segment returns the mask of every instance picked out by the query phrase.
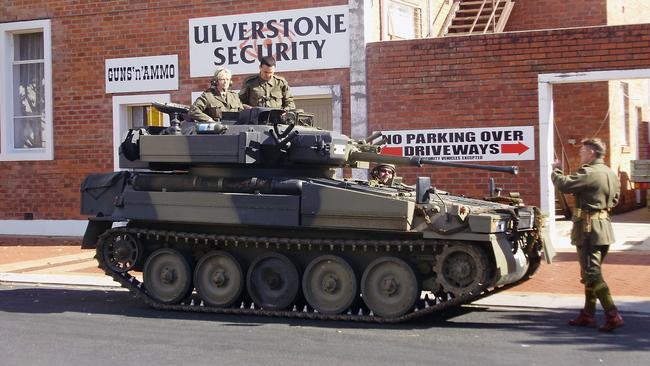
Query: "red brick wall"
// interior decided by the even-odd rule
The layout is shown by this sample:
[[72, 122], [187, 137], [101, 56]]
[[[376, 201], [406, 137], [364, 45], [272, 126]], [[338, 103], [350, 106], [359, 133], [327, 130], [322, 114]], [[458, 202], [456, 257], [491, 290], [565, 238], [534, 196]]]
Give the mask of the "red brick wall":
[[[113, 155], [112, 94], [105, 94], [104, 79], [105, 59], [127, 57], [154, 56], [164, 54], [178, 54], [179, 66], [179, 90], [170, 92], [173, 101], [190, 105], [190, 92], [203, 90], [208, 86], [209, 78], [189, 79], [188, 19], [202, 17], [348, 4], [348, 0], [267, 0], [213, 1], [203, 4], [179, 0], [157, 1], [43, 1], [32, 0], [16, 2], [3, 8], [0, 14], [0, 23], [36, 19], [51, 19], [52, 40], [54, 123], [54, 160], [39, 162], [0, 162], [2, 177], [0, 184], [0, 219], [22, 219], [25, 213], [34, 213], [34, 219], [67, 219], [82, 218], [79, 214], [79, 189], [81, 181], [88, 173], [113, 171]], [[279, 68], [278, 73], [286, 77], [292, 86], [341, 84], [342, 90], [344, 132], [350, 130], [349, 96], [349, 69], [304, 71], [285, 73]], [[236, 76], [233, 81], [238, 87], [241, 83], [243, 76]]]
[[[650, 67], [649, 39], [650, 25], [629, 26], [514, 33], [479, 36], [376, 43], [367, 45], [369, 108], [369, 130], [419, 129], [432, 128], [533, 125], [538, 138], [538, 74], [549, 73], [644, 68]], [[514, 178], [501, 173], [488, 173], [455, 169], [425, 168], [418, 172], [413, 168], [403, 169], [403, 174], [411, 183], [415, 176], [424, 172], [432, 175], [434, 183], [438, 188], [460, 192], [474, 196], [484, 195], [487, 190], [487, 176], [494, 176], [505, 191], [519, 191], [530, 203], [539, 204], [539, 188], [538, 161], [519, 161], [520, 175]], [[536, 156], [539, 157], [539, 146], [536, 140]]]
[[515, 31], [580, 27], [607, 25], [607, 0], [515, 0], [515, 4], [505, 29], [506, 32]]

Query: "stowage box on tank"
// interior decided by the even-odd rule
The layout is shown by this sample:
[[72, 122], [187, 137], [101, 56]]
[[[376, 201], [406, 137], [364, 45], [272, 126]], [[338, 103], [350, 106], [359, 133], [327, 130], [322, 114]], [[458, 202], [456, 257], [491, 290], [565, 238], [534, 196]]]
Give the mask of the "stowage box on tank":
[[334, 178], [337, 169], [346, 167], [367, 168], [369, 162], [409, 165], [448, 165], [516, 173], [516, 168], [441, 162], [381, 154], [382, 136], [378, 133], [357, 142], [340, 133], [312, 127], [311, 116], [302, 113], [256, 108], [235, 114], [224, 113], [223, 120], [211, 124], [180, 123], [178, 117], [187, 112], [186, 106], [168, 103], [155, 106], [172, 117], [172, 127], [131, 130], [120, 147], [120, 166], [129, 170], [88, 176], [82, 185], [81, 211], [90, 218], [82, 246], [96, 249], [99, 266], [116, 281], [155, 308], [222, 313], [386, 322], [407, 320], [466, 303], [528, 279], [539, 267], [545, 244], [541, 236], [542, 217], [539, 210], [508, 196], [482, 200], [459, 197], [433, 188], [429, 177], [419, 177], [416, 186]]

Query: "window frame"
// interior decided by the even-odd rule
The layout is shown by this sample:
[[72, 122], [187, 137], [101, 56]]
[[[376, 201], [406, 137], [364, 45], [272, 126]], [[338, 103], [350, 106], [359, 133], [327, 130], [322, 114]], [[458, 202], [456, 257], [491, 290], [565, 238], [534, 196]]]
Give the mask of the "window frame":
[[[127, 170], [119, 168], [119, 147], [128, 130], [128, 114], [130, 106], [136, 106], [149, 105], [154, 102], [161, 102], [159, 103], [171, 102], [171, 95], [167, 93], [161, 94], [147, 94], [125, 95], [113, 96], [112, 100], [113, 112], [113, 151], [114, 171]], [[168, 125], [169, 123], [168, 118], [164, 115], [164, 124]]]
[[[52, 72], [51, 22], [49, 19], [28, 21], [5, 23], [0, 23], [0, 56], [0, 108], [0, 161], [27, 161], [54, 160], [53, 117]], [[45, 106], [44, 110], [45, 118], [45, 125], [43, 131], [43, 137], [44, 147], [38, 148], [20, 149], [14, 148], [14, 120], [13, 79], [13, 36], [17, 34], [32, 33], [43, 32], [43, 48]]]

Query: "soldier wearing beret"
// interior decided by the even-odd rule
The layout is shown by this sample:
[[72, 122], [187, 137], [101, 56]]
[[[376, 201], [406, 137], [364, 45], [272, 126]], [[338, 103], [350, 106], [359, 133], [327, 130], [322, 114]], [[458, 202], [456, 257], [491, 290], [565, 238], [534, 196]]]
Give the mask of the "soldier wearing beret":
[[260, 73], [245, 80], [239, 93], [239, 97], [242, 103], [247, 107], [266, 107], [290, 110], [295, 109], [295, 106], [288, 82], [283, 78], [275, 74], [276, 62], [272, 56], [266, 56], [260, 59]]
[[603, 159], [606, 149], [605, 145], [599, 138], [583, 139], [580, 154], [582, 166], [574, 173], [570, 175], [564, 175], [557, 160], [552, 164], [553, 170], [551, 177], [554, 185], [562, 193], [572, 193], [575, 197], [575, 209], [572, 221], [571, 242], [576, 246], [581, 270], [581, 279], [585, 289], [585, 305], [578, 317], [569, 321], [569, 325], [595, 327], [597, 323], [595, 317], [597, 299], [605, 311], [605, 324], [600, 327], [601, 331], [609, 332], [623, 325], [624, 322], [615, 305], [609, 289], [602, 275], [601, 266], [610, 246], [614, 241], [614, 235], [609, 214], [609, 210], [618, 204], [620, 189], [620, 185], [617, 175], [605, 164]]
[[219, 121], [221, 118], [221, 112], [237, 112], [243, 110], [244, 108], [236, 93], [229, 90], [231, 83], [231, 72], [225, 68], [218, 68], [215, 72], [211, 83], [211, 87], [202, 93], [195, 101], [191, 107], [189, 116], [194, 120], [205, 122]]

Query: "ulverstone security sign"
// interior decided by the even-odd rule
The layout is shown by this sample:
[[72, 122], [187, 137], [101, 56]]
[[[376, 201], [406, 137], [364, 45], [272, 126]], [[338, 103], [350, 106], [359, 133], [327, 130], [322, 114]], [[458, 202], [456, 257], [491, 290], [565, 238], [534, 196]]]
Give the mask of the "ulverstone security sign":
[[278, 72], [314, 69], [345, 68], [349, 66], [349, 11], [347, 6], [333, 6], [329, 7], [307, 8], [285, 11], [265, 12], [190, 19], [189, 24], [190, 76], [195, 77], [211, 76], [218, 67], [227, 67], [235, 74], [257, 73], [261, 57], [272, 55], [278, 61]]
[[498, 127], [454, 129], [414, 130], [382, 131], [388, 143], [382, 150], [382, 154], [426, 157], [434, 160], [461, 161], [496, 161], [519, 160], [534, 160], [535, 156], [534, 149], [534, 128], [530, 126], [518, 126], [514, 127]]
[[141, 57], [110, 59], [105, 59], [105, 77], [106, 93], [130, 92], [172, 90], [178, 90], [178, 55], [160, 55], [162, 56]]

